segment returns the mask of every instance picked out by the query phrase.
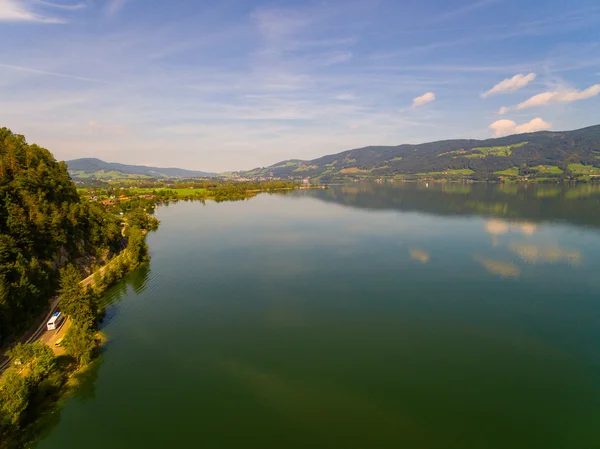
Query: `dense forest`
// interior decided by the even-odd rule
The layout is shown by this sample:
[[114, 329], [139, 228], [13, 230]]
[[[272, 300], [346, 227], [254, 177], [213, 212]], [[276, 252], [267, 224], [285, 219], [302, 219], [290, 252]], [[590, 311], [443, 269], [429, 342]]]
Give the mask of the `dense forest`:
[[60, 268], [69, 264], [85, 269], [118, 251], [123, 244], [119, 218], [106, 212], [102, 206], [93, 202], [81, 201], [74, 184], [69, 177], [65, 163], [57, 162], [49, 151], [33, 144], [29, 145], [22, 135], [15, 134], [5, 128], [0, 128], [0, 342], [24, 329], [45, 306], [57, 290]]
[[543, 178], [549, 180], [567, 180], [572, 179], [584, 181], [600, 177], [600, 125], [572, 131], [556, 132], [545, 131], [484, 140], [447, 140], [414, 145], [408, 144], [396, 146], [373, 146], [351, 150], [308, 161], [298, 160], [284, 161], [269, 167], [234, 174], [247, 178], [270, 177], [285, 179], [301, 179], [308, 178], [314, 181], [332, 181], [377, 178], [409, 179], [414, 178], [466, 178], [478, 180], [497, 180], [501, 178]]

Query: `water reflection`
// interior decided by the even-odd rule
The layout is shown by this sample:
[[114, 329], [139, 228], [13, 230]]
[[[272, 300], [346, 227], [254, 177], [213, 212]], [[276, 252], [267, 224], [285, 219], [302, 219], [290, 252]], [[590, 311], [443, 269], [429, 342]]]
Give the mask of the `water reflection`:
[[149, 277], [151, 271], [149, 262], [141, 265], [135, 270], [126, 274], [124, 278], [118, 281], [105, 292], [103, 298], [105, 306], [109, 306], [119, 302], [128, 294], [130, 286], [137, 294], [141, 294], [146, 289]]
[[[100, 355], [84, 370], [74, 374], [67, 387], [71, 394], [67, 398], [72, 397], [82, 402], [86, 402], [95, 399], [95, 387], [104, 358]], [[62, 408], [63, 404], [61, 399], [57, 404], [52, 404], [50, 410], [45, 410], [41, 417], [35, 421], [33, 425], [27, 429], [28, 436], [32, 441], [35, 437], [35, 442], [28, 445], [25, 447], [34, 448], [52, 433], [55, 428], [59, 426], [61, 419]]]
[[[416, 183], [360, 184], [332, 186], [328, 189], [305, 190], [298, 193], [298, 196], [306, 195], [326, 201], [364, 209], [384, 209], [430, 213], [440, 215], [488, 215], [495, 218], [502, 218], [523, 224], [509, 224], [509, 227], [519, 227], [523, 233], [530, 234], [536, 232], [536, 223], [559, 220], [578, 225], [600, 227], [600, 185], [594, 184], [566, 185], [520, 184], [485, 184], [431, 183], [427, 189], [424, 184]], [[498, 232], [506, 229], [505, 225], [498, 223], [492, 223]]]
[[410, 254], [412, 259], [418, 261], [422, 263], [428, 263], [430, 259], [430, 255], [426, 251], [418, 249], [410, 249]]
[[520, 268], [512, 262], [495, 260], [484, 258], [479, 256], [475, 256], [474, 259], [482, 264], [485, 269], [489, 272], [496, 275], [500, 276], [504, 278], [518, 278], [520, 275]]
[[514, 231], [523, 233], [523, 234], [531, 236], [537, 231], [538, 227], [535, 223], [525, 222], [511, 222], [503, 220], [497, 219], [491, 219], [485, 221], [484, 227], [486, 231], [493, 236], [497, 236], [509, 233], [510, 231]]
[[142, 293], [147, 287], [150, 271], [150, 263], [146, 263], [141, 265], [138, 269], [128, 275], [125, 280], [127, 285], [131, 286], [138, 295]]
[[216, 362], [225, 378], [229, 378], [244, 391], [278, 415], [284, 417], [289, 421], [301, 424], [306, 431], [322, 435], [335, 431], [338, 439], [346, 439], [357, 443], [358, 447], [386, 447], [389, 442], [401, 440], [417, 447], [433, 447], [434, 436], [426, 431], [426, 424], [400, 407], [389, 408], [377, 401], [346, 388], [342, 384], [332, 385], [324, 381], [300, 381], [288, 378], [275, 371], [266, 370], [236, 359], [227, 359]]
[[84, 371], [76, 373], [73, 377], [74, 384], [76, 385], [73, 391], [73, 397], [83, 402], [86, 402], [92, 400], [96, 397], [95, 392], [95, 385], [98, 378], [101, 366], [103, 362], [103, 356], [99, 355]]
[[[561, 218], [543, 210], [558, 197], [532, 198], [533, 213], [520, 201], [533, 195], [521, 186], [491, 186], [486, 200], [479, 185], [445, 185], [439, 188], [356, 185], [279, 197], [263, 195], [241, 204], [183, 204], [161, 211], [162, 225], [148, 240], [153, 253], [152, 268], [144, 267], [113, 288], [114, 301], [129, 290], [128, 300], [111, 307], [119, 311], [107, 331], [111, 339], [97, 384], [97, 399], [84, 403], [72, 399], [63, 410], [61, 423], [42, 448], [196, 447], [199, 434], [207, 447], [318, 447], [537, 448], [597, 447], [599, 404], [597, 352], [590, 352], [600, 337], [597, 324], [599, 230], [544, 222]], [[467, 201], [486, 201], [509, 215], [479, 217]], [[581, 208], [572, 214], [579, 226], [598, 209], [586, 209], [593, 197], [588, 195], [582, 200], [567, 200]], [[322, 202], [309, 197], [327, 195]]]
[[544, 245], [524, 244], [513, 242], [508, 247], [524, 261], [531, 264], [544, 263], [553, 263], [564, 262], [570, 265], [579, 265], [582, 261], [582, 256], [580, 250], [572, 250], [564, 249], [556, 245]]

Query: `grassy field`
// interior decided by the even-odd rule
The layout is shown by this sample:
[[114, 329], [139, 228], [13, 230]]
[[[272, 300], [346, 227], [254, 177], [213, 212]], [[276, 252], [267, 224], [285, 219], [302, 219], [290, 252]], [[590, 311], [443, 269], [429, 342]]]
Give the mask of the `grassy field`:
[[81, 179], [91, 179], [91, 178], [107, 180], [112, 179], [147, 179], [151, 177], [147, 175], [141, 175], [127, 174], [117, 171], [110, 171], [106, 172], [102, 170], [91, 173], [86, 173], [82, 170], [70, 172], [71, 177]]
[[517, 167], [513, 167], [505, 170], [494, 172], [494, 174], [502, 176], [510, 176], [515, 177], [519, 175], [519, 168]]
[[470, 175], [474, 173], [473, 170], [469, 169], [449, 169], [442, 172], [443, 175], [457, 176], [461, 176]]
[[569, 164], [568, 167], [571, 172], [576, 175], [600, 176], [600, 168], [595, 167], [581, 164]]
[[442, 172], [420, 172], [422, 173], [417, 173], [412, 176], [422, 177], [426, 177], [437, 176], [442, 175]]
[[531, 170], [535, 170], [536, 171], [540, 174], [555, 175], [559, 175], [563, 174], [563, 170], [556, 166], [540, 165], [541, 166], [531, 167]]
[[521, 147], [527, 144], [529, 142], [522, 142], [517, 144], [505, 146], [487, 147], [476, 147], [469, 151], [461, 150], [445, 153], [443, 154], [456, 154], [469, 159], [480, 158], [484, 158], [489, 156], [506, 157], [511, 155], [513, 149]]
[[340, 170], [340, 173], [343, 174], [350, 174], [365, 173], [369, 173], [369, 171], [364, 170], [354, 167], [350, 168], [347, 168]]
[[318, 166], [314, 165], [302, 165], [293, 170], [293, 172], [300, 172], [307, 171], [318, 168]]
[[470, 158], [481, 157], [481, 158], [489, 156], [507, 157], [512, 154], [511, 146], [499, 146], [497, 147], [479, 147], [472, 150], [474, 154], [471, 154], [464, 157]]
[[127, 191], [132, 192], [138, 195], [149, 195], [153, 193], [153, 192], [157, 192], [167, 190], [175, 192], [179, 196], [188, 196], [203, 192], [204, 192], [208, 189], [198, 188], [170, 188], [157, 188], [156, 189], [150, 188], [132, 188]]
[[473, 174], [473, 170], [469, 169], [447, 169], [443, 171], [417, 173], [413, 175], [408, 176], [425, 177], [448, 176], [467, 176]]

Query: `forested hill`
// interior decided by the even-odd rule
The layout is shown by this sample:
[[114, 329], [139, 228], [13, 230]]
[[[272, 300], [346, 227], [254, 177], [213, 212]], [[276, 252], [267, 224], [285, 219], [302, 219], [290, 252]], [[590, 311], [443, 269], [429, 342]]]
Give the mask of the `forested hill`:
[[65, 163], [57, 162], [49, 151], [36, 145], [28, 145], [23, 136], [14, 134], [6, 128], [0, 128], [0, 342], [28, 324], [31, 319], [42, 310], [56, 290], [59, 268], [71, 263], [84, 267], [106, 256], [108, 252], [118, 250], [121, 243], [120, 221], [114, 216], [106, 212], [99, 204], [80, 201], [74, 184], [70, 178]]
[[326, 181], [369, 178], [394, 178], [399, 179], [424, 178], [470, 178], [475, 179], [524, 178], [542, 178], [553, 179], [576, 178], [584, 180], [600, 176], [600, 125], [572, 131], [556, 132], [545, 131], [484, 140], [447, 140], [415, 145], [383, 146], [373, 146], [351, 150], [308, 161], [298, 160], [285, 161], [271, 166], [235, 174], [244, 177], [274, 177], [288, 179], [301, 179], [308, 178], [314, 181]]
[[74, 179], [119, 179], [134, 178], [138, 179], [143, 178], [176, 178], [209, 177], [215, 175], [213, 173], [175, 168], [164, 168], [141, 166], [107, 162], [94, 158], [84, 158], [67, 161], [69, 172]]

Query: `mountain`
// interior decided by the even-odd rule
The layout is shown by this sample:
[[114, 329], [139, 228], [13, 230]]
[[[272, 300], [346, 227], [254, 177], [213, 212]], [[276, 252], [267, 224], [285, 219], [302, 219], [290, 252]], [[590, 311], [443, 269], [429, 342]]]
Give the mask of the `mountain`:
[[461, 139], [440, 141], [415, 145], [407, 144], [395, 146], [372, 146], [346, 151], [312, 160], [287, 160], [268, 167], [237, 173], [233, 176], [251, 178], [270, 177], [299, 180], [308, 178], [312, 181], [336, 181], [373, 178], [412, 179], [427, 178], [445, 178], [489, 179], [510, 178], [577, 179], [584, 180], [600, 176], [600, 125], [572, 131], [552, 132], [544, 131], [484, 140]]
[[188, 170], [177, 168], [164, 168], [141, 166], [107, 162], [94, 158], [84, 158], [67, 161], [68, 169], [71, 176], [76, 179], [89, 179], [93, 178], [100, 179], [146, 178], [177, 178], [210, 177], [216, 174], [200, 171]]

